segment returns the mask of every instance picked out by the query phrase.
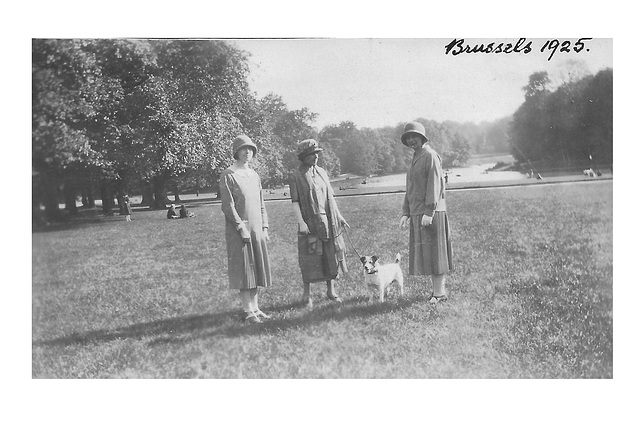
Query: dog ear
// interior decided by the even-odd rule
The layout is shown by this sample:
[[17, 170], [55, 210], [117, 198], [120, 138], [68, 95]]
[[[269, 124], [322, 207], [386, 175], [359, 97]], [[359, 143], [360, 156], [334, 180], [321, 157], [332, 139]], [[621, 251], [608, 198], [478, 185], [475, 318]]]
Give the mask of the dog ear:
[[360, 260], [364, 265], [366, 261], [366, 257], [362, 256], [360, 259]]
[[372, 262], [374, 263], [378, 261], [378, 257], [375, 255], [373, 256], [372, 257]]

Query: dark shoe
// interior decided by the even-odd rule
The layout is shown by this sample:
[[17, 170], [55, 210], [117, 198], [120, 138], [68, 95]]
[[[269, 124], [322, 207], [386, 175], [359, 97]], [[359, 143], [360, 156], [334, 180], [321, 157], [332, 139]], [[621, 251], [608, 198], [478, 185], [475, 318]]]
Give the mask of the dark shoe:
[[258, 316], [253, 312], [247, 312], [244, 321], [253, 324], [257, 324], [262, 323], [262, 322]]
[[258, 310], [254, 311], [253, 314], [260, 319], [270, 319], [273, 317], [269, 315], [268, 315], [260, 310], [259, 308]]
[[438, 296], [435, 296], [432, 292], [429, 298], [429, 303], [432, 304], [436, 304], [440, 302], [445, 302], [448, 300], [448, 296], [446, 294]]

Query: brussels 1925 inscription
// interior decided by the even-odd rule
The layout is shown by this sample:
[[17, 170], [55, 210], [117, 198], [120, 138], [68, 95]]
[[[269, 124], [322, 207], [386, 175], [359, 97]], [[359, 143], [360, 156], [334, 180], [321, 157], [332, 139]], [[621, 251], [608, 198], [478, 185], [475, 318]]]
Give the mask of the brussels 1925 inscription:
[[[533, 42], [529, 41], [525, 38], [520, 38], [514, 43], [501, 41], [470, 45], [465, 43], [465, 39], [454, 39], [445, 46], [445, 54], [450, 54], [454, 56], [465, 53], [483, 53], [488, 54], [493, 53], [497, 54], [501, 53], [505, 54], [516, 53], [528, 54], [534, 50]], [[539, 49], [540, 53], [549, 52], [549, 56], [547, 60], [550, 61], [557, 52], [562, 53], [578, 53], [589, 50], [585, 43], [593, 38], [580, 38], [575, 41], [569, 40], [550, 39], [545, 41]]]

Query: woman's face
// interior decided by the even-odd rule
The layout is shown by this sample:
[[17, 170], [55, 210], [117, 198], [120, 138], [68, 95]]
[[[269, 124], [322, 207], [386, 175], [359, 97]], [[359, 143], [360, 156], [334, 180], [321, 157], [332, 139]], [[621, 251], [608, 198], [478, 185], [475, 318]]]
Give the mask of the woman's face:
[[247, 146], [243, 146], [245, 147], [240, 148], [237, 153], [237, 157], [238, 161], [242, 162], [247, 163], [252, 159], [254, 154], [253, 149]]
[[305, 156], [304, 156], [302, 161], [305, 165], [310, 166], [314, 166], [317, 164], [318, 160], [318, 153], [312, 153]]
[[406, 137], [406, 141], [407, 145], [415, 151], [418, 151], [422, 147], [424, 139], [419, 135], [417, 134], [410, 134]]

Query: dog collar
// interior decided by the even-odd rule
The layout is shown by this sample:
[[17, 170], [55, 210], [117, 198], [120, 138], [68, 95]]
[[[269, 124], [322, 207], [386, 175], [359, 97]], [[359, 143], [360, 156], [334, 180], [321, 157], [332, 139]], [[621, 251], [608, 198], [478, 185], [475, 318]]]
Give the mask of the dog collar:
[[376, 269], [371, 272], [366, 273], [368, 274], [374, 274], [378, 273], [378, 270]]

